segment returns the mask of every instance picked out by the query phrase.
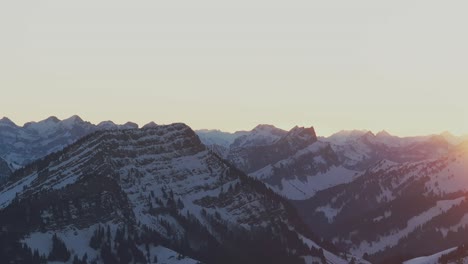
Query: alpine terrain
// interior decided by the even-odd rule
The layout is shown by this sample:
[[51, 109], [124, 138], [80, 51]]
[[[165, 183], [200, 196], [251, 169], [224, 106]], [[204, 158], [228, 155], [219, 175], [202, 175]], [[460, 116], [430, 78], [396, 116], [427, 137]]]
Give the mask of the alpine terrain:
[[163, 126], [150, 126], [146, 128], [97, 131], [82, 138], [62, 150], [46, 156], [14, 172], [0, 189], [0, 259], [20, 263], [131, 263], [344, 263], [360, 260], [344, 253], [342, 258], [329, 251], [339, 251], [315, 236], [303, 225], [294, 208], [285, 200], [270, 190], [261, 182], [248, 176], [202, 144], [195, 132], [182, 123]]

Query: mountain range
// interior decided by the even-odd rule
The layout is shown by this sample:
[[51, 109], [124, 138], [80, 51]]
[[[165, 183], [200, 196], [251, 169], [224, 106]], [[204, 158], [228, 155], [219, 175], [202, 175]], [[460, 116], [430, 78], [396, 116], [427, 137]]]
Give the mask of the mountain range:
[[[447, 132], [437, 135], [400, 138], [383, 131], [375, 134], [369, 131], [341, 131], [329, 137], [316, 137], [313, 128], [294, 128], [289, 132], [269, 126], [261, 125], [248, 134], [237, 138], [229, 146], [225, 146], [222, 153], [225, 158], [252, 177], [260, 180], [277, 193], [286, 198], [295, 205], [302, 219], [315, 232], [340, 248], [377, 263], [397, 263], [423, 255], [428, 255], [465, 244], [468, 234], [466, 230], [468, 213], [466, 206], [468, 166], [466, 137], [457, 137]], [[294, 141], [288, 141], [294, 135]], [[213, 145], [214, 150], [221, 149]]]
[[[427, 263], [450, 253], [451, 261], [463, 259], [468, 211], [466, 197], [468, 193], [468, 145], [466, 137], [457, 137], [447, 132], [437, 135], [401, 138], [382, 131], [376, 134], [369, 131], [341, 131], [329, 137], [317, 136], [314, 127], [296, 127], [287, 131], [268, 125], [260, 125], [249, 131], [227, 133], [217, 130], [193, 130], [184, 124], [158, 125], [151, 123], [139, 129], [135, 122], [117, 125], [110, 121], [95, 125], [74, 116], [64, 120], [51, 117], [39, 122], [30, 122], [21, 127], [6, 118], [0, 119], [0, 177], [4, 183], [0, 185], [0, 248], [8, 248], [0, 252], [1, 257], [17, 260], [30, 253], [32, 263], [61, 260], [68, 255], [68, 263], [154, 263], [158, 259], [164, 263], [341, 263], [398, 263], [422, 259]], [[416, 258], [434, 254], [433, 258]]]

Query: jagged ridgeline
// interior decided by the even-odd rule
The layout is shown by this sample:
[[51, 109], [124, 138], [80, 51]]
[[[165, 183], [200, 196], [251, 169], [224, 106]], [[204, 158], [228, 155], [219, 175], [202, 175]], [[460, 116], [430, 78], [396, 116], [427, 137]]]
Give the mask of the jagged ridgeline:
[[156, 263], [162, 252], [178, 252], [178, 258], [206, 263], [304, 263], [304, 257], [324, 261], [323, 252], [304, 245], [302, 234], [306, 233], [294, 210], [281, 198], [268, 189], [260, 182], [247, 176], [205, 148], [193, 130], [183, 123], [142, 129], [99, 131], [85, 137], [61, 151], [47, 156], [15, 172], [0, 189], [0, 259], [17, 263], [42, 263], [46, 261], [67, 261], [75, 263]]

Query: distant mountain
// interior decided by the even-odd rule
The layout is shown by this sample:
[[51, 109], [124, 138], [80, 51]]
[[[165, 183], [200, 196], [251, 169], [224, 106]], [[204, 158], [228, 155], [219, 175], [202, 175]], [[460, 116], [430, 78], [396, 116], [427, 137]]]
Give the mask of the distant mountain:
[[[254, 133], [248, 137], [252, 140], [247, 141], [243, 140], [244, 144], [232, 145], [226, 158], [239, 168], [247, 173], [251, 176], [264, 182], [271, 188], [281, 195], [290, 199], [306, 199], [314, 195], [316, 191], [342, 183], [351, 181], [354, 171], [348, 170], [341, 167], [339, 163], [338, 157], [330, 147], [330, 144], [318, 141], [314, 128], [310, 128], [296, 127], [289, 131], [276, 130], [271, 128], [267, 131], [274, 131], [274, 133], [262, 133], [262, 137], [258, 137], [258, 133]], [[242, 137], [237, 140], [241, 141]], [[261, 140], [253, 140], [259, 138]]]
[[[279, 194], [293, 200], [309, 199], [317, 192], [337, 185], [351, 182], [361, 175], [367, 169], [383, 159], [399, 163], [420, 161], [438, 157], [447, 153], [455, 146], [446, 141], [443, 136], [427, 136], [402, 138], [391, 135], [384, 130], [375, 135], [369, 131], [341, 131], [329, 137], [318, 138], [311, 127], [309, 131], [310, 138], [303, 138], [296, 132], [307, 130], [303, 128], [296, 127], [289, 131], [285, 131], [270, 125], [260, 125], [245, 134], [238, 137], [228, 147], [212, 144], [211, 148], [220, 155], [251, 176], [262, 181]], [[209, 145], [210, 137], [206, 133], [202, 141]]]
[[[0, 188], [0, 231], [0, 242], [7, 240], [9, 247], [0, 247], [0, 259], [5, 261], [31, 249], [31, 258], [42, 258], [47, 255], [49, 260], [61, 261], [87, 258], [89, 262], [106, 263], [153, 263], [168, 259], [168, 254], [177, 255], [177, 259], [186, 261], [184, 256], [191, 257], [185, 263], [193, 263], [193, 259], [207, 263], [330, 263], [343, 264], [349, 262], [322, 248], [301, 223], [293, 208], [284, 200], [268, 189], [260, 182], [249, 177], [205, 147], [194, 132], [183, 123], [142, 129], [99, 131], [86, 136], [61, 151], [47, 156], [15, 172], [6, 184]], [[305, 140], [314, 138], [309, 130], [297, 130], [296, 134]], [[13, 242], [16, 237], [29, 247], [18, 246]], [[283, 144], [295, 144], [296, 140], [285, 137]]]
[[249, 133], [245, 131], [240, 131], [233, 133], [223, 132], [219, 130], [197, 130], [196, 132], [202, 142], [207, 146], [217, 145], [225, 148], [229, 148], [230, 145], [233, 144], [236, 139]]
[[332, 148], [339, 157], [340, 162], [345, 168], [361, 171], [384, 159], [400, 163], [403, 162], [412, 162], [435, 158], [448, 153], [454, 146], [443, 137], [438, 135], [430, 136], [410, 137], [402, 138], [391, 135], [384, 131], [380, 132], [376, 135], [368, 131], [343, 131], [322, 140], [331, 144]]
[[259, 146], [268, 145], [274, 142], [287, 134], [287, 131], [277, 128], [271, 125], [259, 125], [251, 131], [235, 139], [235, 141], [228, 147], [233, 148], [241, 148]]
[[[50, 117], [44, 120], [37, 122], [30, 122], [21, 127], [17, 125], [7, 118], [0, 119], [0, 157], [13, 167], [13, 169], [16, 169], [53, 152], [60, 150], [82, 137], [99, 130], [128, 129], [138, 128], [137, 124], [129, 122], [123, 125], [117, 125], [110, 121], [106, 121], [96, 125], [83, 121], [79, 116], [73, 116], [64, 120], [60, 120], [55, 117]], [[6, 175], [6, 173], [0, 173], [0, 177]]]
[[456, 136], [453, 134], [447, 131], [446, 131], [439, 135], [442, 136], [448, 142], [453, 145], [457, 145], [460, 144], [465, 141], [468, 140], [468, 136]]

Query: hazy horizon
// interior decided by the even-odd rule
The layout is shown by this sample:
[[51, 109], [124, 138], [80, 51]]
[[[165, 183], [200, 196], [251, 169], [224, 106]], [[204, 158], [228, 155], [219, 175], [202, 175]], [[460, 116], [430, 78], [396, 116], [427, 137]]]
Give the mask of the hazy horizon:
[[426, 135], [449, 131], [456, 135], [468, 134], [468, 106], [466, 102], [468, 82], [468, 38], [466, 32], [468, 3], [463, 1], [394, 1], [382, 3], [368, 0], [327, 2], [321, 1], [268, 1], [264, 0], [240, 1], [226, 3], [217, 1], [177, 2], [87, 0], [75, 2], [54, 0], [29, 2], [5, 1], [0, 4], [0, 84], [2, 95], [0, 114], [20, 124], [54, 115], [62, 119], [76, 114], [94, 123], [106, 120], [122, 123], [132, 121], [142, 125], [151, 121], [158, 123], [184, 122], [195, 129], [218, 129], [226, 131], [248, 130], [261, 123], [270, 124], [286, 129], [296, 126], [314, 126], [320, 135], [329, 135], [343, 129], [385, 130], [399, 136]]

